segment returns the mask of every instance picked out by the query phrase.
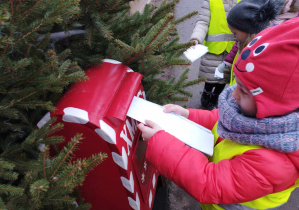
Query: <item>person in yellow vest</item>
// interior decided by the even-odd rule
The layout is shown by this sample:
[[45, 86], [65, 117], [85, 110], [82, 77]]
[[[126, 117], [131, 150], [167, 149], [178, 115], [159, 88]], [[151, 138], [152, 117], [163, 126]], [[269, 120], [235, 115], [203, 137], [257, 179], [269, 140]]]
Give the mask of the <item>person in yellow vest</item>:
[[231, 49], [235, 41], [232, 33], [228, 27], [226, 19], [227, 14], [231, 10], [233, 6], [237, 4], [241, 0], [203, 0], [201, 8], [199, 11], [199, 16], [190, 38], [192, 40], [197, 44], [203, 44], [208, 47], [209, 51], [205, 55], [201, 57], [199, 69], [199, 77], [207, 78], [206, 80], [201, 97], [201, 103], [202, 107], [209, 110], [217, 108], [217, 103], [219, 95], [225, 87], [226, 83], [229, 83], [229, 75], [225, 78], [220, 80], [214, 77], [214, 73], [215, 69], [224, 59], [227, 54]]
[[247, 0], [242, 2], [241, 2], [232, 8], [227, 17], [228, 26], [231, 31], [234, 35], [236, 42], [231, 50], [224, 60], [217, 68], [219, 72], [230, 75], [230, 86], [236, 83], [233, 75], [233, 71], [231, 67], [235, 61], [239, 54], [243, 49], [256, 35], [258, 33], [266, 28], [271, 22], [275, 20], [285, 5], [286, 7], [288, 3], [283, 0]]
[[190, 147], [160, 128], [156, 123], [147, 120], [145, 125], [141, 123], [137, 126], [142, 131], [142, 136], [147, 143], [146, 159], [164, 176], [175, 183], [199, 201], [203, 210], [227, 210], [280, 209], [288, 200], [292, 191], [299, 185], [299, 57], [299, 16], [276, 26], [270, 27], [261, 32], [244, 48], [233, 67], [236, 78], [237, 84], [225, 89], [219, 97], [219, 109], [212, 110], [186, 109], [180, 106], [171, 104], [165, 105], [165, 112], [173, 112], [183, 116], [211, 130], [214, 135], [214, 156], [208, 157], [199, 151]]

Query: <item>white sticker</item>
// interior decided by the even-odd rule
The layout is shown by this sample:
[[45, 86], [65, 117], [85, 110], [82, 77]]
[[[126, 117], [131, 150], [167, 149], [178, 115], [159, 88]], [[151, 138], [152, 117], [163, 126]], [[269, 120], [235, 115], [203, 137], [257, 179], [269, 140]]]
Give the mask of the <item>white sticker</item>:
[[263, 92], [262, 88], [258, 87], [258, 88], [250, 90], [250, 92], [251, 92], [253, 96], [263, 93]]

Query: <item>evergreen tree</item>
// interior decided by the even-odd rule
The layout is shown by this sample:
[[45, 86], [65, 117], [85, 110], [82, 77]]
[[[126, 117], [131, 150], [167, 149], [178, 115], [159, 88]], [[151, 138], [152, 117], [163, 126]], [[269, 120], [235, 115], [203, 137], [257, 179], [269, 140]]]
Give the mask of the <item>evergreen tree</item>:
[[162, 104], [179, 101], [187, 101], [191, 94], [184, 89], [203, 80], [203, 79], [187, 81], [188, 68], [184, 71], [178, 79], [163, 80], [160, 76], [169, 67], [178, 65], [187, 67], [190, 63], [186, 60], [179, 57], [192, 43], [178, 44], [179, 39], [175, 26], [196, 13], [192, 13], [178, 20], [174, 19], [173, 11], [178, 0], [169, 2], [165, 0], [159, 8], [147, 5], [143, 13], [129, 14], [129, 0], [33, 0], [29, 1], [23, 0], [14, 1], [0, 0], [0, 120], [0, 181], [0, 209], [41, 209], [90, 208], [84, 202], [76, 204], [78, 196], [75, 192], [76, 188], [81, 185], [87, 173], [107, 158], [106, 154], [100, 153], [88, 159], [72, 161], [73, 153], [85, 136], [78, 134], [61, 150], [51, 155], [49, 150], [59, 143], [65, 141], [63, 137], [54, 134], [64, 126], [52, 119], [40, 129], [36, 129], [36, 124], [46, 112], [55, 110], [55, 104], [70, 84], [77, 81], [85, 80], [84, 69], [90, 66], [99, 64], [104, 57], [120, 61], [135, 71], [144, 75], [142, 82], [146, 92], [147, 99]]

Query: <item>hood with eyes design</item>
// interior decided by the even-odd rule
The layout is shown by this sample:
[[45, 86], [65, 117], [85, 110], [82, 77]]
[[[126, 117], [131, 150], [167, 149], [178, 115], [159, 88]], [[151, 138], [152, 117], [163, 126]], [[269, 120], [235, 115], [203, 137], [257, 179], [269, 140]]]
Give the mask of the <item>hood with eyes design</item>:
[[273, 116], [280, 116], [293, 111], [299, 108], [299, 16], [277, 26], [267, 28], [261, 32], [243, 49], [233, 67], [234, 73], [244, 84], [251, 92], [254, 96], [257, 107], [257, 118], [263, 118]]

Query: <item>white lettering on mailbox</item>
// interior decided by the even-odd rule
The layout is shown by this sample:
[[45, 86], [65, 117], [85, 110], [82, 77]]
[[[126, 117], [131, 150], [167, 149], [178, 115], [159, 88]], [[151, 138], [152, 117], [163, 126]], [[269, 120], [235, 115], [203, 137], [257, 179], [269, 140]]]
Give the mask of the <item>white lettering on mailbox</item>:
[[127, 120], [126, 118], [126, 124], [128, 128], [132, 141], [134, 141], [135, 131], [136, 133], [137, 128], [137, 124], [136, 120], [135, 120], [131, 118], [130, 117], [131, 121], [131, 125], [128, 118]]
[[[137, 124], [136, 120], [132, 119], [130, 124], [129, 119], [130, 118], [126, 119], [126, 124], [124, 124], [123, 129], [120, 134], [120, 137], [126, 141], [127, 143], [128, 156], [130, 156], [131, 152], [131, 149], [134, 141], [134, 137], [137, 129]], [[127, 130], [128, 130], [130, 134], [130, 138], [129, 138]]]
[[130, 156], [130, 147], [132, 147], [132, 141], [128, 138], [127, 131], [125, 123], [122, 131], [120, 134], [120, 137], [126, 141], [127, 143], [128, 156]]
[[145, 92], [145, 91], [138, 90], [140, 91], [137, 93], [137, 97], [139, 97], [145, 99], [146, 99]]

